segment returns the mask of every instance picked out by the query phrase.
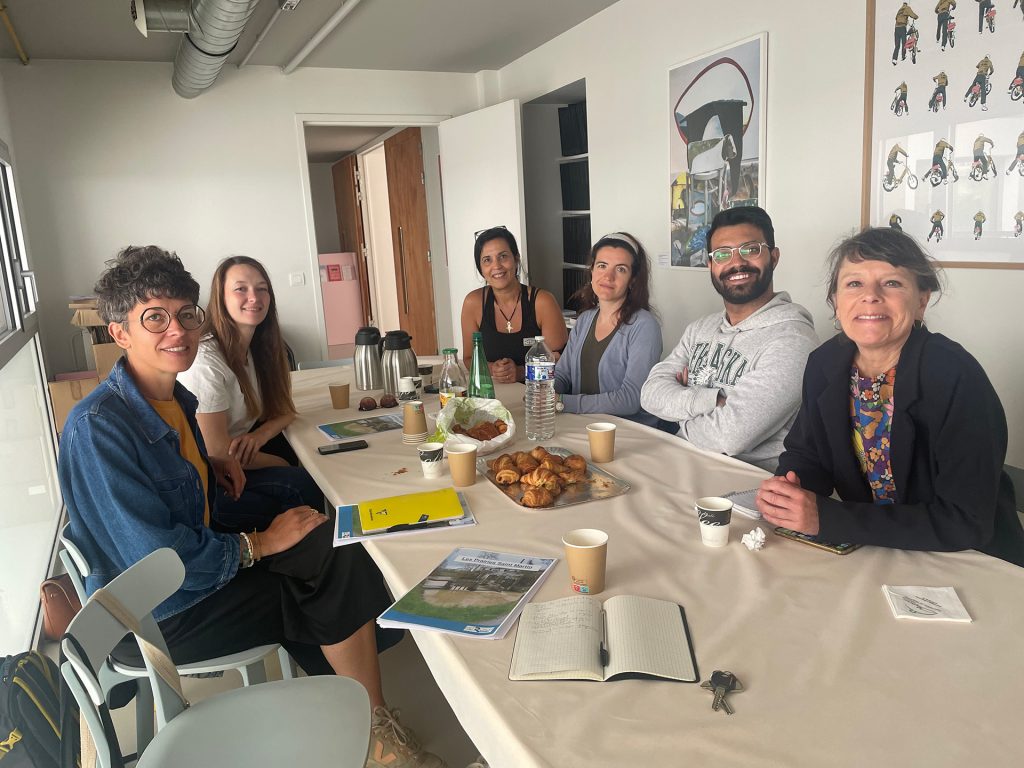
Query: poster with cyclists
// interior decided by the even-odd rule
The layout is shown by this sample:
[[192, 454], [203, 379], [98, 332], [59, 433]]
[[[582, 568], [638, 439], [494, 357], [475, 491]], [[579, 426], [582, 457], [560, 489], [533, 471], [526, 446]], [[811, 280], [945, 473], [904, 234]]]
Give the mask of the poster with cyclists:
[[767, 33], [737, 42], [730, 46], [677, 65], [669, 70], [669, 166], [671, 249], [667, 267], [707, 267], [706, 234], [714, 215], [726, 208], [749, 205], [764, 205], [760, 182], [764, 169], [765, 128], [764, 111], [766, 81]]
[[869, 222], [877, 226], [897, 226], [925, 242], [938, 259], [950, 265], [1024, 266], [1024, 245], [1019, 214], [1024, 205], [1024, 0], [870, 0], [868, 17], [874, 75], [868, 86], [873, 105], [870, 118]]

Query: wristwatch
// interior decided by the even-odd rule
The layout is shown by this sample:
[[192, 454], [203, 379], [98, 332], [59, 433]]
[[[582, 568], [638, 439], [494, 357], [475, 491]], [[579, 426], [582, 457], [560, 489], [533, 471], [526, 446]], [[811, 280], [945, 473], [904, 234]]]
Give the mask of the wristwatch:
[[564, 410], [564, 405], [561, 394], [559, 394], [556, 399], [555, 408], [556, 413], [562, 413]]
[[246, 533], [242, 532], [239, 536], [240, 550], [240, 569], [246, 569], [252, 566], [254, 561], [253, 551], [251, 541]]

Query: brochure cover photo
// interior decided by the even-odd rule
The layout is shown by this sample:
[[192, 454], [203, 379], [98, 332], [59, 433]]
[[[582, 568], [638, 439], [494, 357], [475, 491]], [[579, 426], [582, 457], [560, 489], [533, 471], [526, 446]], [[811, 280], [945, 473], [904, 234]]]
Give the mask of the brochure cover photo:
[[488, 551], [468, 548], [457, 548], [421, 582], [386, 611], [377, 621], [381, 626], [426, 629], [470, 636], [498, 639], [504, 636], [515, 621], [525, 604], [541, 585], [557, 559]]

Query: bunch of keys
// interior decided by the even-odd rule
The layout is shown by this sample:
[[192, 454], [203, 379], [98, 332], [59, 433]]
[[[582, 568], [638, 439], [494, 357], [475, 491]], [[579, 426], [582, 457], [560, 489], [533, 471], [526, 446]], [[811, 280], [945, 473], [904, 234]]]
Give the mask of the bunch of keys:
[[733, 715], [733, 709], [726, 700], [726, 694], [743, 691], [743, 686], [733, 672], [717, 670], [712, 673], [710, 680], [701, 683], [701, 687], [712, 692], [714, 696], [712, 707], [713, 711], [718, 711], [722, 708], [729, 715]]

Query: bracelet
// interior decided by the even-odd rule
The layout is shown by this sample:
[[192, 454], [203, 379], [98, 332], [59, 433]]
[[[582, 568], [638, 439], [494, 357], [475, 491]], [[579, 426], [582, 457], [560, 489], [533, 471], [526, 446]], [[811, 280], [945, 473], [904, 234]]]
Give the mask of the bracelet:
[[252, 543], [247, 534], [243, 532], [239, 534], [240, 536], [240, 544], [244, 542], [244, 548], [240, 548], [240, 568], [245, 569], [251, 567], [253, 564], [253, 552]]
[[257, 531], [254, 530], [249, 536], [252, 545], [254, 550], [254, 562], [259, 562], [262, 558], [262, 543], [258, 535]]

